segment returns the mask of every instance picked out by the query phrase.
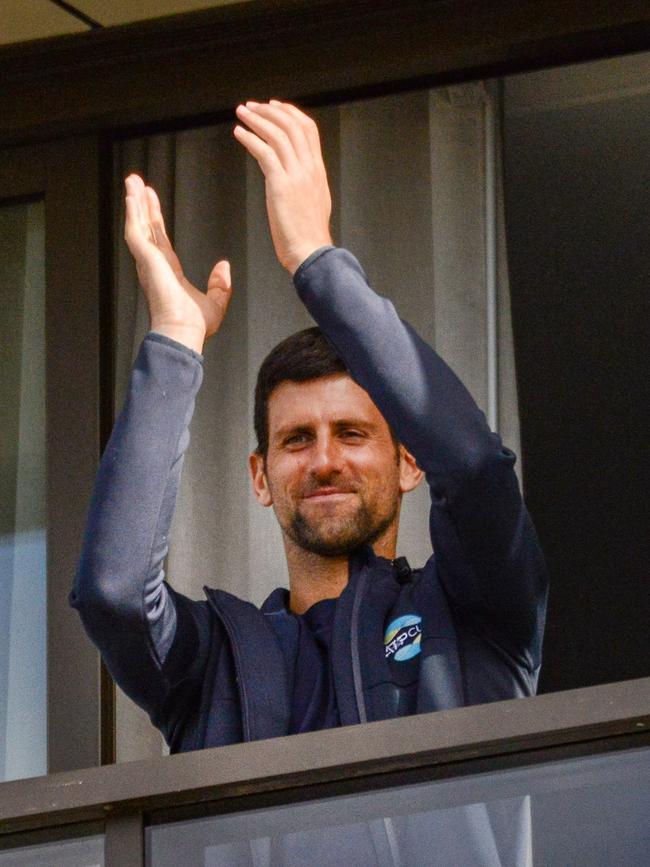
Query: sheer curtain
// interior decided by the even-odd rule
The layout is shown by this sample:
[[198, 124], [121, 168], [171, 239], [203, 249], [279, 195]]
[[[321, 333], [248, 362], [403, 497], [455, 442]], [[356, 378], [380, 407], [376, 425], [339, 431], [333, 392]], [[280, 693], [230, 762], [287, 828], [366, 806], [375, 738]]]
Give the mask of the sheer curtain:
[[[245, 460], [254, 443], [252, 417], [255, 377], [261, 361], [275, 344], [290, 333], [313, 324], [294, 291], [290, 277], [276, 261], [267, 225], [262, 172], [231, 135], [233, 123], [124, 142], [116, 153], [116, 201], [121, 204], [123, 176], [137, 170], [159, 191], [170, 234], [190, 279], [202, 287], [216, 259], [229, 258], [233, 273], [234, 294], [224, 327], [205, 349], [205, 380], [198, 398], [174, 523], [167, 574], [174, 586], [194, 598], [203, 598], [202, 585], [216, 585], [259, 604], [274, 587], [288, 582], [280, 533], [271, 510], [261, 509], [253, 498]], [[335, 244], [349, 248], [361, 261], [375, 290], [393, 300], [401, 316], [411, 322], [457, 372], [485, 411], [488, 397], [487, 348], [485, 162], [485, 108], [491, 92], [480, 82], [351, 102], [312, 111], [319, 126], [334, 202], [332, 227]], [[147, 313], [122, 236], [122, 208], [116, 221], [116, 411], [121, 407], [132, 361], [147, 327]], [[502, 207], [500, 157], [497, 161], [498, 317], [498, 400], [501, 434], [506, 444], [519, 455], [519, 433]], [[118, 700], [118, 761], [160, 754], [161, 740], [144, 715], [120, 694]], [[424, 484], [404, 500], [398, 551], [420, 566], [429, 555], [427, 490]]]

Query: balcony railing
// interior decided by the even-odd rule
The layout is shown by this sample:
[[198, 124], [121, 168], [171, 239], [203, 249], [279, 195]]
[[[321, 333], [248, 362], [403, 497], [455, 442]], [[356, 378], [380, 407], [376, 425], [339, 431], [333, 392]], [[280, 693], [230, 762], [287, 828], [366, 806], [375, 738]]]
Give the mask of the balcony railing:
[[381, 722], [28, 779], [0, 785], [0, 865], [154, 865], [231, 865], [356, 864], [501, 864], [642, 865], [650, 849], [650, 678]]

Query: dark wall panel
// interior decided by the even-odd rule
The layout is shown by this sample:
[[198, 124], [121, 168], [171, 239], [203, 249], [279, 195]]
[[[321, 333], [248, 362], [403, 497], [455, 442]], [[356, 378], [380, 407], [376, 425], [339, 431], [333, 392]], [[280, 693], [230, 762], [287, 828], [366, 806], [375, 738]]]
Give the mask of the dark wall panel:
[[648, 346], [650, 263], [647, 253], [650, 230], [647, 195], [650, 178], [650, 94], [508, 117], [505, 127], [506, 216], [527, 501], [541, 537], [550, 567], [552, 584], [541, 688], [543, 692], [649, 675], [648, 626], [650, 622], [648, 492], [649, 355]]

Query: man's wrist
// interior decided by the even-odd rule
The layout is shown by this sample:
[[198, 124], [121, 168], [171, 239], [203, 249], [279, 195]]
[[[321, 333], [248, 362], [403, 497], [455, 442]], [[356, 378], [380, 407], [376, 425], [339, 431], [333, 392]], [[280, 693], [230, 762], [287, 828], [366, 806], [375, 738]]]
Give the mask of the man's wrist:
[[203, 351], [203, 347], [205, 339], [205, 330], [196, 327], [152, 322], [151, 327], [151, 331], [164, 335], [189, 348], [201, 355]]
[[325, 238], [315, 242], [306, 243], [292, 252], [285, 266], [292, 276], [294, 275], [302, 263], [306, 261], [315, 251], [325, 246], [333, 246], [333, 242], [331, 238]]

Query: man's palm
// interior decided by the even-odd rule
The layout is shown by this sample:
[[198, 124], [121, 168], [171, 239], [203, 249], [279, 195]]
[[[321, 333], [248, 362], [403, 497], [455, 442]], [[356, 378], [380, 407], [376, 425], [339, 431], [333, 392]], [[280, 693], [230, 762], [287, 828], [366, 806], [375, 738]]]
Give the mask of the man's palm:
[[201, 343], [217, 331], [223, 322], [232, 292], [229, 262], [223, 259], [215, 265], [208, 279], [207, 292], [203, 293], [189, 282], [185, 276], [180, 262], [167, 235], [158, 197], [153, 188], [146, 186], [138, 175], [133, 174], [126, 178], [126, 210], [125, 239], [135, 262], [139, 280], [148, 302], [152, 329], [173, 336], [187, 333], [196, 334]]

